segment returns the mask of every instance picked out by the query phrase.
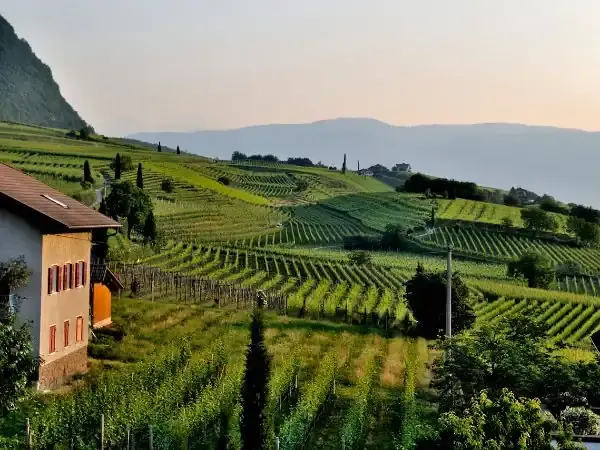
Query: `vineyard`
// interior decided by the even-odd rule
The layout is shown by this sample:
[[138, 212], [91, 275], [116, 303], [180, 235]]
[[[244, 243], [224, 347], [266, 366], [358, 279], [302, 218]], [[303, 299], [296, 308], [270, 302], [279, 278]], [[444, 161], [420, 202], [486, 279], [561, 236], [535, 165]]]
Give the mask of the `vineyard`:
[[[33, 406], [30, 422], [33, 449], [50, 448], [82, 443], [99, 448], [102, 417], [104, 422], [104, 448], [125, 448], [128, 442], [138, 448], [148, 448], [151, 434], [155, 449], [182, 448], [215, 448], [217, 441], [226, 435], [232, 448], [240, 448], [239, 414], [241, 409], [238, 398], [243, 370], [248, 318], [247, 312], [201, 306], [180, 306], [169, 303], [127, 299], [115, 302], [113, 318], [125, 331], [124, 339], [117, 341], [105, 334], [89, 351], [106, 365], [112, 366], [113, 370], [100, 372], [90, 386], [82, 386]], [[277, 437], [281, 449], [316, 448], [345, 448], [394, 448], [394, 440], [403, 437], [397, 422], [400, 395], [412, 395], [400, 389], [409, 375], [416, 389], [427, 381], [425, 363], [431, 360], [425, 342], [358, 333], [350, 327], [314, 327], [313, 322], [282, 317], [267, 318], [265, 338], [272, 360], [272, 371], [269, 383], [268, 416], [272, 447]], [[25, 418], [20, 416], [12, 419], [23, 422]]]
[[579, 261], [586, 273], [593, 274], [600, 272], [600, 251], [595, 248], [579, 248], [566, 244], [528, 237], [522, 235], [492, 231], [483, 231], [475, 227], [437, 227], [432, 233], [425, 236], [424, 242], [437, 246], [446, 247], [449, 243], [458, 251], [462, 253], [485, 257], [501, 261], [507, 261], [518, 257], [526, 250], [534, 249], [548, 255], [555, 264], [562, 264], [571, 261]]
[[[96, 183], [88, 194], [114, 175], [109, 165], [117, 152], [131, 157], [134, 168], [123, 172], [121, 178], [136, 184], [138, 162], [143, 166], [143, 189], [151, 198], [158, 227], [164, 239], [155, 248], [120, 234], [110, 235], [109, 265], [127, 287], [122, 297], [113, 296], [114, 331], [99, 331], [88, 347], [92, 363], [91, 373], [62, 392], [34, 398], [12, 415], [9, 432], [0, 420], [0, 437], [21, 435], [29, 418], [32, 449], [63, 448], [99, 448], [103, 425], [104, 448], [159, 448], [217, 448], [226, 438], [233, 448], [241, 448], [239, 395], [248, 335], [249, 311], [259, 290], [266, 294], [266, 346], [272, 359], [267, 411], [270, 445], [283, 449], [374, 449], [411, 448], [411, 429], [419, 420], [414, 391], [427, 386], [429, 364], [438, 355], [423, 341], [405, 338], [408, 323], [414, 320], [405, 300], [405, 282], [412, 277], [419, 262], [429, 271], [446, 270], [445, 248], [450, 243], [454, 250], [453, 268], [468, 285], [478, 325], [495, 323], [516, 313], [525, 315], [546, 329], [549, 341], [576, 352], [590, 352], [589, 336], [600, 328], [600, 249], [575, 246], [565, 235], [533, 237], [524, 231], [519, 208], [465, 200], [437, 200], [437, 227], [429, 227], [434, 202], [414, 194], [398, 193], [375, 178], [318, 167], [305, 167], [259, 161], [221, 161], [185, 154], [152, 151], [152, 146], [97, 136], [91, 141], [67, 138], [63, 131], [0, 123], [0, 162], [11, 164], [70, 195], [81, 195], [82, 166], [87, 159]], [[560, 276], [552, 290], [529, 289], [523, 280], [508, 277], [506, 263], [531, 248], [546, 253], [557, 266], [575, 260], [581, 264], [583, 275]], [[374, 251], [366, 263], [354, 264], [342, 246], [348, 237], [380, 238], [390, 224], [407, 231], [410, 252]], [[562, 234], [566, 218], [558, 216]], [[501, 228], [508, 217], [514, 226]], [[130, 286], [140, 290], [130, 296]]]

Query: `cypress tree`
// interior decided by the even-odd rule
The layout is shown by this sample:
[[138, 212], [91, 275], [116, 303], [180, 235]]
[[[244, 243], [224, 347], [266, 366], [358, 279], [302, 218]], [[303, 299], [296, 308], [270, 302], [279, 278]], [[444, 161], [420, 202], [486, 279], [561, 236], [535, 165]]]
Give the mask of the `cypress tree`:
[[359, 173], [360, 171], [360, 161], [358, 160], [357, 165], [357, 169]]
[[143, 235], [146, 242], [155, 242], [158, 234], [157, 228], [153, 212], [151, 209], [147, 216], [144, 224]]
[[157, 149], [158, 152], [162, 152], [162, 149], [160, 141], [159, 141]]
[[143, 180], [142, 163], [139, 163], [138, 166], [137, 175], [136, 184], [139, 189], [144, 189]]
[[177, 146], [176, 151], [177, 154], [180, 155], [180, 150], [179, 146]]
[[242, 411], [240, 419], [240, 429], [242, 437], [242, 450], [258, 450], [267, 448], [267, 428], [266, 407], [270, 367], [269, 357], [264, 342], [264, 331], [262, 306], [263, 302], [262, 296], [259, 296], [256, 306], [253, 311], [250, 329], [250, 342], [247, 349], [246, 360], [246, 368], [242, 388]]
[[344, 156], [342, 168], [342, 173], [345, 174], [346, 172], [346, 154], [344, 154]]
[[119, 180], [121, 177], [121, 160], [120, 155], [121, 154], [117, 153], [115, 159], [115, 180]]
[[84, 182], [85, 182], [93, 184], [94, 180], [92, 176], [90, 166], [88, 160], [85, 160], [83, 168], [84, 176], [83, 174]]

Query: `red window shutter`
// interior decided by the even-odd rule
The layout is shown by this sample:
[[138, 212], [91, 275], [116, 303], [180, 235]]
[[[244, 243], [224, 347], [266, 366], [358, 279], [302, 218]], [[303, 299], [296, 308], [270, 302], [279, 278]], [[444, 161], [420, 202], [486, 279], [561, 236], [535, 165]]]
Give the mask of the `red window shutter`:
[[76, 266], [71, 263], [68, 265], [71, 273], [70, 283], [70, 287], [72, 290], [75, 286], [75, 271], [76, 273], [75, 267]]
[[53, 292], [53, 267], [50, 267], [48, 270], [48, 294], [52, 294]]
[[83, 341], [83, 319], [80, 315], [76, 320], [76, 341], [79, 342]]
[[85, 261], [81, 263], [82, 265], [82, 285], [84, 286], [86, 285], [87, 277], [87, 264]]
[[64, 347], [68, 347], [69, 345], [69, 322], [68, 320], [64, 322]]
[[49, 353], [54, 353], [56, 350], [56, 327], [57, 326], [53, 325], [50, 327], [49, 346]]
[[57, 281], [57, 292], [60, 292], [62, 289], [62, 271], [61, 271], [59, 266], [54, 266], [54, 270], [56, 271]]
[[79, 275], [80, 273], [79, 268], [79, 264], [81, 263], [76, 263], [75, 266], [75, 286], [76, 288], [80, 286], [80, 282]]
[[63, 281], [62, 285], [62, 289], [65, 290], [69, 289], [68, 282], [68, 274], [69, 276], [68, 269], [68, 265], [66, 264], [62, 267], [63, 277], [62, 281]]

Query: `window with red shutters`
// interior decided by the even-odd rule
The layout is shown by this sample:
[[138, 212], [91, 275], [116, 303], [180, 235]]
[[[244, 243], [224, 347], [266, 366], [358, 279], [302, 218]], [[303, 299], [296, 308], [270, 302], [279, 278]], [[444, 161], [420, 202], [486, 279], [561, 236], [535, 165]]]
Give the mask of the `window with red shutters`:
[[68, 290], [70, 286], [69, 285], [69, 281], [70, 275], [69, 268], [68, 264], [65, 264], [62, 268], [63, 275], [62, 276], [62, 290]]
[[50, 267], [48, 270], [48, 294], [52, 294], [53, 292], [53, 277], [54, 273], [53, 271], [53, 267]]
[[54, 266], [55, 270], [56, 280], [56, 292], [60, 292], [62, 289], [62, 271], [60, 267], [58, 266]]
[[80, 276], [79, 263], [77, 263], [73, 266], [75, 266], [75, 286], [77, 289], [80, 285], [80, 280], [81, 280]]
[[78, 342], [82, 342], [83, 340], [83, 318], [82, 316], [78, 316], [76, 320], [76, 341]]
[[82, 275], [81, 279], [82, 281], [82, 285], [84, 286], [86, 285], [87, 277], [87, 264], [84, 260], [82, 263], [81, 261], [82, 271]]
[[49, 345], [49, 353], [51, 354], [55, 352], [56, 350], [56, 325], [52, 325], [51, 327], [50, 325]]
[[69, 325], [69, 320], [65, 320], [67, 321], [64, 321], [63, 331], [64, 337], [64, 347], [68, 347], [69, 345], [69, 329], [70, 323]]
[[71, 275], [70, 276], [70, 287], [72, 290], [75, 286], [76, 271], [75, 266], [75, 265], [71, 263], [69, 265], [68, 264]]

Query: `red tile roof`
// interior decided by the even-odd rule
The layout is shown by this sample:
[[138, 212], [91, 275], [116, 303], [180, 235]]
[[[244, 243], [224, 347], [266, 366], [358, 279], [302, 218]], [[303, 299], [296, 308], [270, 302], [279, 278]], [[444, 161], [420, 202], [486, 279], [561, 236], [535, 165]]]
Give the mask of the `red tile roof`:
[[0, 208], [6, 208], [40, 225], [51, 225], [54, 229], [71, 231], [101, 228], [119, 228], [120, 224], [89, 207], [56, 190], [12, 167], [0, 163]]

